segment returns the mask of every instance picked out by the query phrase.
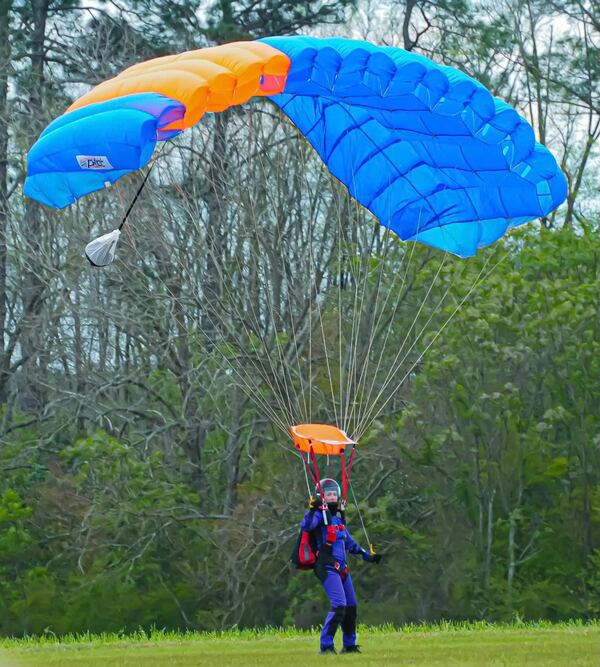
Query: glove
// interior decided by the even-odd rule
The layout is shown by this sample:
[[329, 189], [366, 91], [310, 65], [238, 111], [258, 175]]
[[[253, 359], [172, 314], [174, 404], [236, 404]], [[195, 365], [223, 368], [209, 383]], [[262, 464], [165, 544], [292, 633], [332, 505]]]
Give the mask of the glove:
[[318, 507], [318, 503], [317, 499], [312, 496], [310, 497], [309, 506], [309, 510], [312, 511], [316, 510]]
[[331, 546], [335, 543], [337, 536], [337, 526], [332, 525], [328, 525], [326, 529], [326, 541], [327, 545]]
[[367, 562], [376, 563], [374, 564], [379, 564], [382, 558], [382, 554], [372, 553], [366, 550], [362, 550], [362, 558]]

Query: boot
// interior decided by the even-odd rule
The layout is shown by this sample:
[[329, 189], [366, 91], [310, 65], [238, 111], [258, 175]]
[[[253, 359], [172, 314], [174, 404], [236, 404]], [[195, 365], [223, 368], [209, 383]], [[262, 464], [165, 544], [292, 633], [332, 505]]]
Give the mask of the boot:
[[321, 647], [319, 653], [319, 654], [323, 655], [324, 654], [337, 654], [337, 651], [336, 651], [334, 646], [332, 644], [331, 646]]
[[341, 651], [341, 653], [361, 653], [360, 647], [357, 645], [353, 645], [351, 646], [344, 646]]

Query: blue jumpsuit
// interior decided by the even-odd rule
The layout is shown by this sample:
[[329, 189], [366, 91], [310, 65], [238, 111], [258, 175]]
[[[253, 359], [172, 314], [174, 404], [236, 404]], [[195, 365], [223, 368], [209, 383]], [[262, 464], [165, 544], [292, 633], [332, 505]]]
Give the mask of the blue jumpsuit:
[[[335, 633], [340, 624], [343, 632], [343, 647], [355, 646], [356, 640], [356, 629], [357, 603], [351, 577], [347, 571], [346, 552], [353, 554], [361, 555], [366, 562], [371, 560], [370, 554], [355, 541], [345, 527], [341, 518], [336, 515], [332, 517], [331, 525], [338, 526], [335, 542], [332, 547], [331, 554], [339, 566], [325, 565], [325, 578], [321, 580], [331, 605], [323, 626], [320, 639], [321, 649], [333, 646]], [[322, 511], [317, 510], [306, 512], [301, 525], [302, 530], [309, 531], [316, 530], [317, 543], [320, 551], [326, 540], [327, 525], [325, 526]]]

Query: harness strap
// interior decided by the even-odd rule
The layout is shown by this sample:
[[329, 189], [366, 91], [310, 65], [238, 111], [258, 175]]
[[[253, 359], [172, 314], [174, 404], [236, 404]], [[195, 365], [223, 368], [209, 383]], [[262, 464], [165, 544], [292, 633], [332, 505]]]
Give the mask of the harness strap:
[[335, 561], [334, 566], [335, 569], [338, 573], [342, 579], [342, 581], [345, 581], [349, 573], [349, 571], [347, 565], [342, 569], [341, 564], [337, 561]]
[[314, 470], [313, 478], [314, 478], [321, 498], [324, 503], [324, 498], [322, 489], [321, 484], [319, 471], [317, 462], [315, 454], [311, 444], [309, 451], [309, 453]]
[[309, 453], [312, 463], [314, 469], [314, 473], [313, 478], [315, 479], [319, 494], [321, 499], [323, 503], [322, 512], [324, 525], [326, 526], [330, 524], [328, 517], [329, 511], [325, 503], [324, 496], [322, 489], [317, 461], [312, 445], [310, 445]]
[[352, 468], [356, 449], [356, 445], [353, 445], [349, 459], [349, 461], [347, 473], [348, 482], [349, 482]]
[[345, 505], [347, 493], [348, 485], [347, 473], [346, 469], [345, 458], [344, 452], [342, 451], [339, 456], [340, 456], [341, 469], [342, 481], [342, 504]]
[[[306, 470], [308, 471], [312, 480], [313, 484], [319, 488], [319, 481], [315, 476], [311, 467], [310, 466], [309, 462], [303, 457], [305, 456], [300, 455], [301, 458]], [[307, 453], [307, 460], [309, 455]]]

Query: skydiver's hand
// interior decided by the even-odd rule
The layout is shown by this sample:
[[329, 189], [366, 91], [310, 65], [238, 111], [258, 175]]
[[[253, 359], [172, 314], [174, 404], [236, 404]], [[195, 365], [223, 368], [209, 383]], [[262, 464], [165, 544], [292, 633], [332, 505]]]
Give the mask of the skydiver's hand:
[[312, 511], [316, 510], [319, 506], [319, 501], [311, 495], [309, 503], [309, 510]]
[[379, 564], [383, 555], [372, 552], [363, 549], [362, 554], [363, 561]]

